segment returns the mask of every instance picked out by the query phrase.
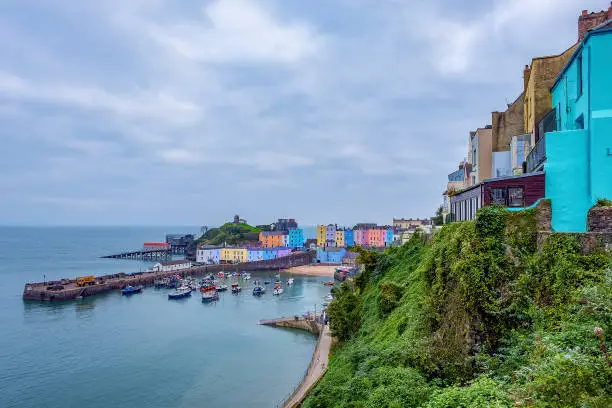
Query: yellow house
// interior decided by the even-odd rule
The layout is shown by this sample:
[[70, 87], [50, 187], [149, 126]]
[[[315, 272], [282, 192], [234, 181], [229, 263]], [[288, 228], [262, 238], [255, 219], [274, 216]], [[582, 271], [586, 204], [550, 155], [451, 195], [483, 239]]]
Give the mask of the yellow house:
[[344, 230], [336, 230], [335, 233], [335, 243], [336, 247], [344, 247], [345, 245], [345, 237]]
[[327, 230], [325, 225], [318, 225], [317, 228], [317, 245], [321, 247], [325, 245], [327, 237]]
[[225, 261], [231, 263], [239, 263], [247, 261], [247, 249], [243, 248], [221, 248], [221, 256], [220, 260]]

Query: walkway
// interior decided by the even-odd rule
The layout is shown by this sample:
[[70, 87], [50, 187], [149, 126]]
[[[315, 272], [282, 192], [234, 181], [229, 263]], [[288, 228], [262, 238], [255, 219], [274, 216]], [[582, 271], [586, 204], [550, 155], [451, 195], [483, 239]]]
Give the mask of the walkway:
[[328, 367], [329, 354], [332, 340], [329, 328], [329, 326], [325, 325], [321, 334], [306, 375], [300, 385], [288, 400], [283, 404], [283, 408], [289, 408], [298, 407], [305, 398], [310, 390], [313, 388], [326, 372]]

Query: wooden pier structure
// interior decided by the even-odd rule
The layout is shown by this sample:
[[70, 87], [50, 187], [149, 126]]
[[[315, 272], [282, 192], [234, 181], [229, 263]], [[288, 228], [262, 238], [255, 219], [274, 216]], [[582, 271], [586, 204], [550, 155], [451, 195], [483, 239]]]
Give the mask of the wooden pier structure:
[[123, 252], [118, 254], [108, 255], [100, 257], [102, 258], [122, 259], [139, 260], [168, 260], [172, 257], [173, 253], [173, 249], [148, 249], [146, 250], [140, 250]]

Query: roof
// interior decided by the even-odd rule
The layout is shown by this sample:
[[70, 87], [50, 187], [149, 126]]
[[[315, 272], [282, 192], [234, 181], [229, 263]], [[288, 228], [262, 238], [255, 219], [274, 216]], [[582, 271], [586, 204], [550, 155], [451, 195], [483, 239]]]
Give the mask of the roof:
[[287, 232], [285, 231], [264, 231], [260, 232], [265, 236], [267, 235], [270, 236], [274, 236], [287, 235]]
[[170, 245], [166, 242], [144, 242], [143, 245], [146, 246], [165, 246]]
[[608, 20], [603, 23], [588, 31], [572, 55], [567, 63], [560, 72], [551, 88], [552, 89], [557, 85], [561, 78], [569, 68], [584, 46], [584, 45], [593, 35], [608, 34], [612, 32], [612, 20]]
[[164, 262], [160, 262], [161, 265], [163, 266], [167, 266], [181, 264], [190, 263], [192, 262], [184, 259], [180, 260], [177, 260]]
[[508, 180], [525, 178], [534, 176], [545, 175], [544, 171], [538, 171], [536, 172], [526, 173], [517, 175], [507, 176], [500, 177], [487, 179], [482, 182], [483, 183], [488, 183], [492, 182]]

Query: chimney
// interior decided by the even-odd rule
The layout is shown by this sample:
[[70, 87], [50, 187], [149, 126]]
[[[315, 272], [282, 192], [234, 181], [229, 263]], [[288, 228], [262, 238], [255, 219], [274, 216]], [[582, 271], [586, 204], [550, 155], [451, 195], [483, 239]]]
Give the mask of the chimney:
[[603, 10], [599, 12], [588, 13], [588, 10], [583, 10], [581, 14], [578, 19], [578, 41], [582, 41], [588, 31], [599, 25], [603, 23], [612, 17], [612, 1], [611, 4], [607, 11]]
[[526, 94], [527, 88], [527, 86], [529, 82], [530, 74], [530, 69], [529, 65], [525, 65], [524, 72], [524, 91]]

